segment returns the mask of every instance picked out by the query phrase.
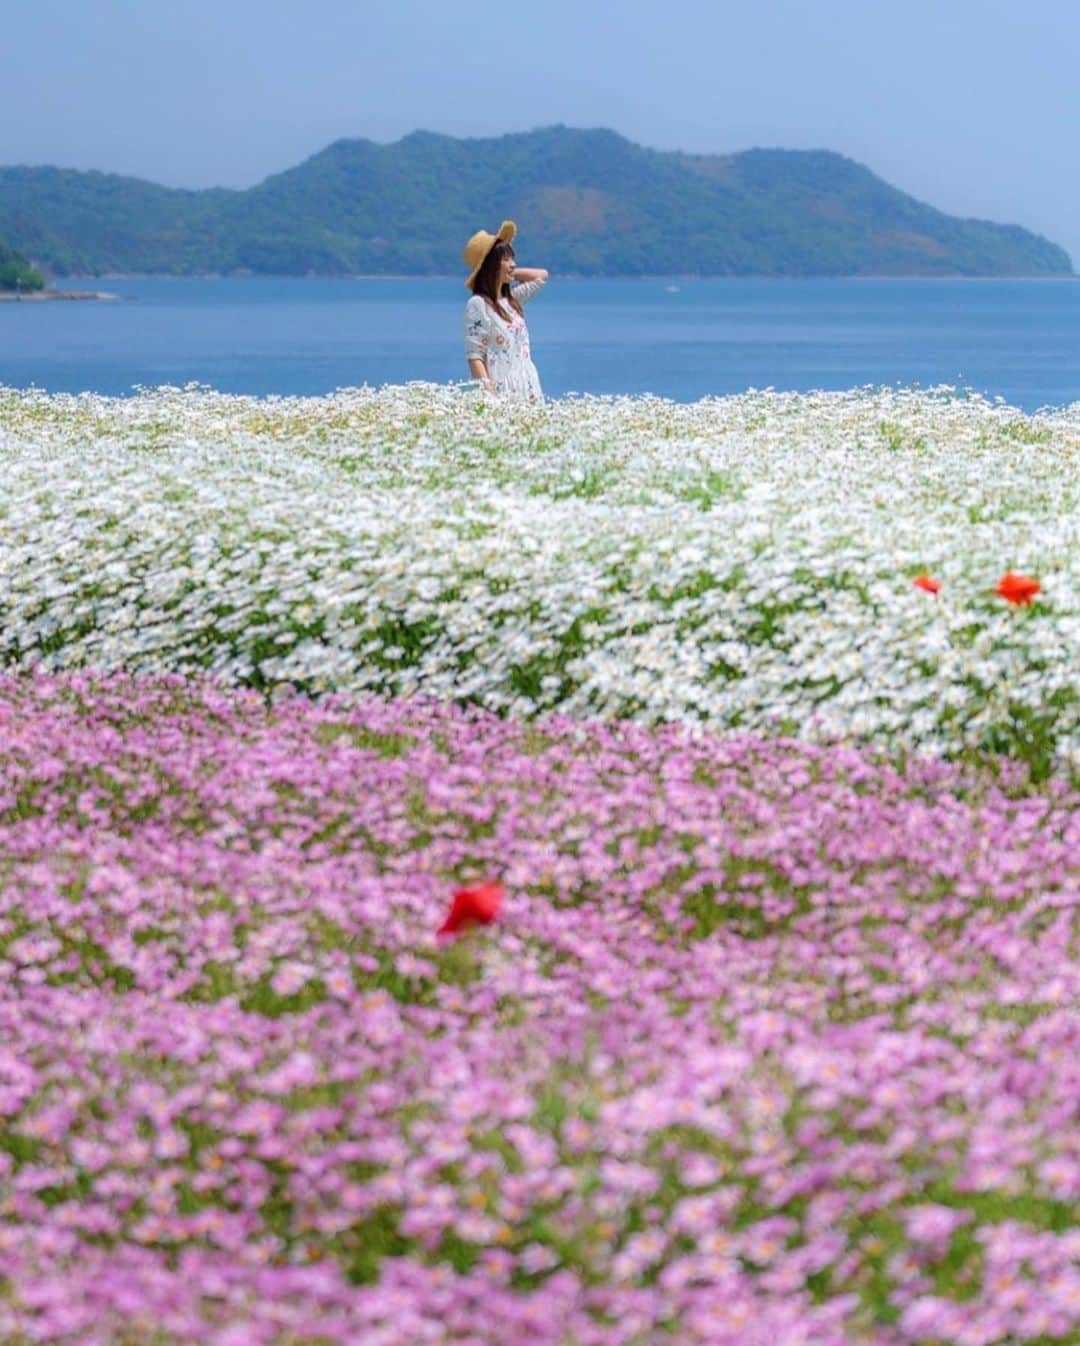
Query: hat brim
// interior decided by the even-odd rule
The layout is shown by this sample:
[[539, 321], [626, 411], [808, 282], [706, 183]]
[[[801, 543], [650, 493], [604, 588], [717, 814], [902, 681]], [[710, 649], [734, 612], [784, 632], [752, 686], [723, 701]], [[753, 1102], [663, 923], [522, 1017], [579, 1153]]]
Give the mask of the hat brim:
[[474, 269], [465, 282], [467, 288], [471, 288], [473, 282], [478, 274], [491, 251], [498, 242], [510, 243], [516, 237], [517, 229], [516, 223], [511, 220], [504, 220], [484, 258], [478, 266]]

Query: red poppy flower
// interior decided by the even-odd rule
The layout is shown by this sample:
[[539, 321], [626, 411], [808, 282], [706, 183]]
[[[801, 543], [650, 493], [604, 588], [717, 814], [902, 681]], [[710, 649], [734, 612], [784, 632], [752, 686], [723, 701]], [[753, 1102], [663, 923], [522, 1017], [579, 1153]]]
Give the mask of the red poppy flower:
[[455, 891], [451, 908], [447, 918], [437, 932], [440, 937], [454, 934], [473, 924], [490, 924], [499, 916], [505, 892], [503, 886], [497, 882], [488, 880], [474, 886]]
[[921, 574], [913, 580], [914, 586], [934, 595], [941, 590], [941, 586], [940, 582], [925, 574]]
[[995, 587], [995, 593], [1014, 605], [1025, 605], [1030, 604], [1035, 595], [1040, 591], [1041, 586], [1038, 580], [1030, 577], [1015, 573], [1010, 571], [1005, 574]]

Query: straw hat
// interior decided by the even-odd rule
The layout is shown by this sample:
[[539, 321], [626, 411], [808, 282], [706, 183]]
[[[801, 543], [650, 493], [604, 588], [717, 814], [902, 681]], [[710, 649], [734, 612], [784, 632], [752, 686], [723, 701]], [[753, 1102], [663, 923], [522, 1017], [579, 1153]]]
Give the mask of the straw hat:
[[465, 246], [463, 256], [466, 263], [472, 270], [465, 283], [469, 288], [488, 255], [497, 242], [511, 242], [516, 235], [517, 227], [514, 221], [504, 220], [497, 234], [493, 235], [483, 230], [478, 231], [470, 238]]

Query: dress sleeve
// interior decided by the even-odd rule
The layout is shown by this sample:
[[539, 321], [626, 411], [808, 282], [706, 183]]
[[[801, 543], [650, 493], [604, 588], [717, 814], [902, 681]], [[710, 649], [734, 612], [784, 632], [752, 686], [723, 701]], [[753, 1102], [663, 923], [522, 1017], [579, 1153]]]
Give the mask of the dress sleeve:
[[522, 304], [526, 303], [540, 291], [546, 283], [542, 278], [531, 281], [512, 285], [511, 290], [512, 295]]
[[486, 361], [488, 348], [488, 325], [485, 300], [479, 296], [474, 296], [467, 302], [464, 319], [464, 332], [466, 360], [478, 359]]

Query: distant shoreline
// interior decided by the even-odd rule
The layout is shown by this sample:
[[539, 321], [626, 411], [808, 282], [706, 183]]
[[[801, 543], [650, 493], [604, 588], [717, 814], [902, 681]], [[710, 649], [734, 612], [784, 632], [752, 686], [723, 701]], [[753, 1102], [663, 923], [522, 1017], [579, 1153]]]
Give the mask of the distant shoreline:
[[[983, 275], [914, 273], [910, 274], [869, 274], [847, 275], [823, 274], [803, 275], [666, 273], [583, 275], [579, 273], [553, 273], [552, 280], [580, 282], [603, 281], [652, 282], [743, 281], [750, 280], [795, 283], [826, 280], [855, 282], [876, 281], [905, 282], [915, 281], [1014, 282], [1072, 282], [1080, 280], [1080, 272], [1047, 274]], [[464, 289], [464, 278], [459, 274], [418, 274], [356, 273], [304, 275], [269, 273], [192, 273], [181, 275], [170, 273], [106, 273], [99, 276], [68, 276], [68, 281], [157, 280], [180, 281], [204, 280], [387, 281], [460, 281]], [[92, 297], [116, 299], [122, 297], [105, 292], [76, 291], [55, 292], [38, 292], [37, 297], [76, 298]], [[0, 295], [11, 299], [15, 295]]]
[[80, 290], [50, 290], [46, 289], [25, 293], [6, 291], [0, 292], [0, 302], [42, 302], [49, 301], [120, 300], [120, 296], [111, 292]]

